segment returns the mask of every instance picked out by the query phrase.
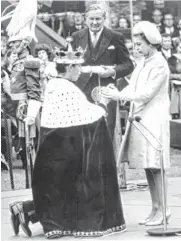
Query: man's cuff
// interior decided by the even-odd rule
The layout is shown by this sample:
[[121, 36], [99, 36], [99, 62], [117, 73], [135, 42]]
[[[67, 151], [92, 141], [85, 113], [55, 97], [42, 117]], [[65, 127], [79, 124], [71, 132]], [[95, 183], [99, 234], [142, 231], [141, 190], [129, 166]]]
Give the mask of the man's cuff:
[[116, 72], [113, 68], [114, 72], [114, 75], [111, 77], [114, 79], [116, 79]]

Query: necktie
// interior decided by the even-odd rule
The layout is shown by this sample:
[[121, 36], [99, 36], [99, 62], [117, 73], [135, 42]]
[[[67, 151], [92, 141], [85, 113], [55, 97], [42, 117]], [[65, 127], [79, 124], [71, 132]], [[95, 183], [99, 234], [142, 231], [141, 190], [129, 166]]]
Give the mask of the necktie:
[[92, 43], [93, 47], [95, 47], [97, 43], [97, 33], [93, 33], [92, 38]]

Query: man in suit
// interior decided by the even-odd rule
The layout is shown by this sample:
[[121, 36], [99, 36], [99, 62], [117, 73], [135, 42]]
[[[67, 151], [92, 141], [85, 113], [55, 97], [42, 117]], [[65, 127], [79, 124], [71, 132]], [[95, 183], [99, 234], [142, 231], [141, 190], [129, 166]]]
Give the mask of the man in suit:
[[171, 35], [164, 33], [163, 35], [162, 33], [162, 38], [161, 51], [166, 60], [167, 60], [171, 57], [174, 52], [174, 49], [172, 45], [172, 40]]
[[[87, 97], [89, 101], [93, 102], [91, 95], [93, 89], [99, 85], [106, 86], [111, 83], [116, 83], [116, 79], [123, 77], [131, 73], [134, 67], [132, 61], [130, 60], [128, 51], [124, 43], [124, 39], [123, 35], [107, 28], [104, 24], [106, 18], [106, 14], [99, 4], [91, 4], [88, 8], [85, 14], [86, 18], [87, 28], [72, 34], [73, 40], [73, 47], [77, 49], [80, 45], [84, 49], [86, 49], [84, 56], [85, 61], [84, 65], [88, 66], [92, 66], [88, 72], [89, 73], [83, 73], [78, 80], [77, 84]], [[115, 124], [115, 116], [116, 104], [112, 102], [108, 104], [108, 122], [111, 133], [113, 135]], [[111, 69], [105, 66], [116, 66]], [[98, 66], [100, 67], [100, 71], [98, 71]]]
[[159, 9], [154, 9], [152, 13], [152, 18], [153, 22], [157, 27], [160, 32], [161, 34], [163, 30], [163, 25], [162, 21], [163, 17], [162, 11]]
[[171, 35], [172, 38], [178, 37], [179, 35], [178, 29], [177, 28], [174, 24], [174, 18], [172, 14], [168, 12], [164, 14], [163, 22], [164, 24], [163, 28], [162, 33], [166, 33]]

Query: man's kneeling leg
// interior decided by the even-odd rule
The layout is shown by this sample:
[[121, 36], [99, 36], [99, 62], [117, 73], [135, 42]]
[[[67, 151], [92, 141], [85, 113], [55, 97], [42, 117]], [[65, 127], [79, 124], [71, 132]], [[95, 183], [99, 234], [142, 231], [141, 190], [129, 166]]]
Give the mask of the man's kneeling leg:
[[15, 202], [10, 204], [11, 217], [11, 221], [12, 225], [15, 235], [18, 235], [19, 231], [19, 225], [21, 225], [21, 227], [24, 232], [27, 236], [31, 237], [32, 234], [30, 229], [28, 225], [30, 220], [33, 224], [34, 223], [38, 222], [38, 220], [35, 213], [34, 205], [33, 201], [23, 201], [25, 202], [18, 201], [20, 202]]

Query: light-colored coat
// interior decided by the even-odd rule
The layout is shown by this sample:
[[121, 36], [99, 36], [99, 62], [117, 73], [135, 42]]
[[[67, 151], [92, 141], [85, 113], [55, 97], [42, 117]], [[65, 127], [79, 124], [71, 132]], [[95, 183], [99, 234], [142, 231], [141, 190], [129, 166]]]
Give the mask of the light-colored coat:
[[[151, 57], [144, 60], [142, 66], [138, 65], [133, 73], [130, 85], [124, 89], [122, 93], [126, 96], [130, 96], [133, 100], [133, 116], [141, 116], [141, 121], [152, 134], [162, 143], [163, 147], [163, 159], [165, 168], [170, 168], [170, 155], [169, 151], [170, 147], [169, 117], [170, 119], [169, 110], [169, 97], [168, 93], [169, 79], [169, 70], [168, 65], [166, 61], [159, 51]], [[126, 146], [124, 152], [124, 160], [128, 160], [130, 168], [160, 168], [160, 151], [154, 149], [153, 147], [160, 148], [159, 144], [144, 130], [146, 136], [150, 142], [149, 142], [133, 124], [131, 124], [129, 133], [127, 139]], [[137, 124], [141, 127], [139, 123]]]

